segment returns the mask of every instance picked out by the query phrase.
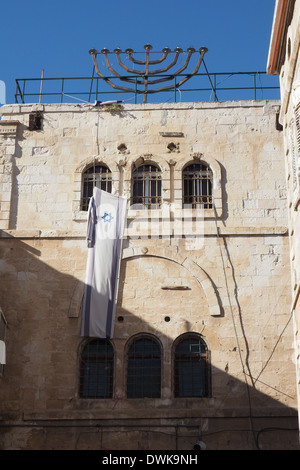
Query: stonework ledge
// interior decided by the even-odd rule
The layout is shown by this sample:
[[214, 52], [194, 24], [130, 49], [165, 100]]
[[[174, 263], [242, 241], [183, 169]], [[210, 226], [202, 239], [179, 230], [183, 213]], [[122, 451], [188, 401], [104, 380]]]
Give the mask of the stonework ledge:
[[[40, 230], [34, 229], [32, 230], [0, 230], [0, 238], [9, 238], [28, 239], [41, 238], [39, 239], [48, 238], [86, 238], [86, 229], [78, 231], [65, 231], [48, 229]], [[288, 228], [284, 226], [272, 227], [242, 227], [225, 227], [219, 228], [218, 236], [245, 236], [252, 235], [256, 236], [273, 235], [288, 235]], [[205, 231], [205, 236], [216, 236], [217, 233], [216, 229], [208, 228]]]
[[[179, 404], [174, 401], [174, 408], [176, 407], [176, 414], [173, 409], [170, 409], [166, 406], [160, 405], [158, 400], [149, 399], [148, 408], [144, 407], [140, 409], [138, 415], [135, 411], [134, 415], [129, 417], [129, 411], [125, 409], [120, 411], [115, 415], [105, 409], [93, 407], [93, 411], [83, 410], [72, 410], [66, 411], [60, 410], [56, 410], [45, 412], [33, 411], [24, 412], [23, 417], [24, 421], [38, 421], [81, 420], [100, 420], [104, 424], [105, 419], [111, 422], [117, 420], [120, 425], [120, 420], [124, 419], [124, 422], [135, 420], [139, 421], [144, 419], [148, 420], [150, 414], [152, 419], [161, 419], [161, 412], [164, 411], [164, 419], [171, 419], [183, 417], [195, 418], [200, 417], [222, 417], [226, 416], [235, 418], [249, 416], [249, 409], [242, 406], [238, 408], [219, 410], [217, 414], [214, 406], [215, 398], [198, 399], [198, 405], [205, 402], [205, 407], [195, 407], [195, 399], [187, 400], [185, 404], [194, 402], [194, 406], [191, 406], [189, 410], [185, 407], [181, 408]], [[255, 417], [274, 417], [275, 408], [271, 407], [255, 408]], [[275, 416], [297, 416], [297, 410], [291, 408], [287, 409], [283, 407], [282, 409], [276, 408]], [[107, 403], [113, 403], [116, 401], [107, 399]], [[145, 400], [143, 399], [142, 404], [145, 405]], [[141, 400], [137, 399], [137, 403]], [[94, 404], [93, 400], [90, 402]]]
[[71, 231], [49, 230], [0, 230], [0, 238], [34, 239], [35, 238], [86, 238], [86, 233], [82, 231]]

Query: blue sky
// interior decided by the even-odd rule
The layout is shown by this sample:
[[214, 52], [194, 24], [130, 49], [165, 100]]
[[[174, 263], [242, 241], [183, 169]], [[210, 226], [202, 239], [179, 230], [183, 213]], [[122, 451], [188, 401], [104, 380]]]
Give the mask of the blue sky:
[[143, 51], [144, 44], [151, 43], [154, 51], [161, 51], [165, 45], [173, 49], [178, 45], [185, 50], [191, 45], [197, 49], [204, 45], [209, 49], [204, 59], [209, 72], [233, 72], [266, 71], [268, 52], [275, 4], [275, 0], [171, 0], [153, 0], [149, 1], [135, 0], [15, 0], [2, 2], [1, 10], [0, 80], [6, 84], [6, 103], [14, 102], [15, 78], [40, 78], [43, 69], [46, 78], [54, 77], [91, 76], [93, 67], [92, 59], [88, 51], [93, 47], [99, 51], [105, 47], [111, 50], [119, 46], [123, 51], [129, 47], [137, 51]]

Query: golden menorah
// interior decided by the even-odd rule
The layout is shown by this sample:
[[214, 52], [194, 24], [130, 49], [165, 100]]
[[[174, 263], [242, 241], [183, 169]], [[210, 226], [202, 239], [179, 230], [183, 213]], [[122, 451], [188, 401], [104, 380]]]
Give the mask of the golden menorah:
[[[161, 57], [156, 60], [150, 60], [150, 55], [152, 48], [151, 44], [146, 44], [144, 48], [146, 52], [145, 60], [138, 60], [134, 58], [134, 50], [130, 48], [125, 49], [125, 54], [133, 64], [144, 67], [142, 70], [133, 69], [127, 66], [121, 59], [121, 54], [124, 52], [119, 48], [114, 49], [113, 52], [117, 58], [119, 66], [132, 76], [121, 75], [113, 68], [109, 59], [110, 52], [106, 47], [99, 52], [95, 49], [91, 49], [89, 52], [92, 56], [96, 72], [98, 76], [115, 89], [127, 92], [131, 92], [144, 95], [144, 103], [147, 103], [147, 94], [175, 89], [174, 88], [178, 89], [186, 82], [197, 73], [203, 60], [204, 56], [208, 49], [202, 46], [197, 52], [192, 46], [187, 49], [187, 55], [183, 66], [173, 72], [170, 70], [175, 68], [179, 58], [184, 51], [180, 47], [176, 47], [173, 52], [167, 47], [163, 48]], [[104, 56], [107, 69], [121, 81], [134, 84], [134, 88], [125, 87], [113, 82], [110, 78], [104, 75], [99, 69], [97, 58], [98, 53]], [[187, 69], [193, 54], [199, 53], [199, 57], [194, 70], [182, 76], [182, 73]], [[151, 67], [164, 62], [172, 52], [174, 55], [173, 60], [165, 67], [158, 69], [152, 70]], [[180, 78], [178, 82], [174, 84], [157, 88], [150, 88], [153, 86], [164, 82], [173, 81], [176, 77]]]

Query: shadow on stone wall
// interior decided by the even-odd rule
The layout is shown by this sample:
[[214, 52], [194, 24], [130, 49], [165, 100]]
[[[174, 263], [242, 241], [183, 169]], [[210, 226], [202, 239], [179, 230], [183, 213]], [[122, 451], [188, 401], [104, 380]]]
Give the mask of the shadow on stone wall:
[[[241, 372], [239, 379], [212, 365], [212, 395], [208, 398], [174, 398], [172, 391], [172, 347], [175, 333], [170, 336], [154, 322], [136, 316], [130, 308], [124, 307], [123, 298], [126, 291], [126, 269], [121, 269], [121, 275], [114, 343], [116, 353], [114, 398], [101, 400], [81, 399], [78, 393], [79, 361], [81, 348], [87, 339], [80, 337], [80, 308], [84, 284], [80, 280], [85, 270], [85, 241], [79, 240], [43, 239], [19, 240], [2, 234], [0, 241], [0, 303], [7, 320], [7, 364], [0, 380], [0, 449], [29, 449], [160, 450], [192, 450], [195, 442], [200, 438], [206, 443], [207, 449], [299, 449], [297, 411], [284, 403], [293, 401], [293, 397], [284, 396], [284, 391], [276, 390], [278, 399], [271, 397], [245, 382], [246, 376]], [[163, 349], [162, 382], [162, 399], [126, 399], [126, 360], [124, 356], [129, 339], [137, 333], [148, 333], [159, 339]], [[185, 330], [189, 331], [192, 325], [186, 317]], [[123, 316], [123, 322], [118, 322], [118, 316]]]

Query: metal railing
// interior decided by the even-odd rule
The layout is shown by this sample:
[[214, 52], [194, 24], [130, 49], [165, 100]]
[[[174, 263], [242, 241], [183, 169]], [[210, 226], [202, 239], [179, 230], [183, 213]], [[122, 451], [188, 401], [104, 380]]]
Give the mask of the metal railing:
[[[147, 94], [153, 98], [153, 102], [159, 103], [168, 101], [175, 102], [208, 101], [252, 100], [271, 99], [280, 99], [279, 81], [277, 76], [270, 76], [265, 72], [224, 72], [222, 73], [197, 73], [193, 78], [194, 88], [181, 87], [180, 90], [177, 85], [183, 75], [174, 75], [174, 88], [170, 91], [156, 93], [148, 89]], [[94, 77], [26, 78], [16, 79], [15, 103], [68, 103], [77, 101], [88, 103], [101, 100], [132, 101], [136, 104], [143, 93], [135, 87], [135, 92], [114, 91], [107, 85], [106, 80], [113, 80], [119, 77]], [[130, 76], [137, 81], [139, 77]], [[162, 94], [166, 99], [162, 101]]]

